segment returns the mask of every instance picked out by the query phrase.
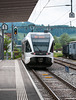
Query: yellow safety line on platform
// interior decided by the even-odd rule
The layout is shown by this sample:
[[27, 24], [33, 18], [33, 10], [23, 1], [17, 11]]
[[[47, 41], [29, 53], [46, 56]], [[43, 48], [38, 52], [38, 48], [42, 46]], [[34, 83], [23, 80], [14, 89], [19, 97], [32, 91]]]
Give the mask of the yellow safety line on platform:
[[45, 76], [45, 75], [49, 75], [47, 74], [41, 74]]
[[44, 77], [47, 78], [53, 78], [51, 77]]

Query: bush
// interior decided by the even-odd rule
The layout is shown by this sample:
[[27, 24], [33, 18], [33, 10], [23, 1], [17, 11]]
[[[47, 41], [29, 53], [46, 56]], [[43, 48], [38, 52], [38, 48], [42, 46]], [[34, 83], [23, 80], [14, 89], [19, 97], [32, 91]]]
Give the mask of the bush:
[[[19, 51], [13, 51], [13, 59], [16, 59], [21, 57], [21, 52]], [[8, 52], [8, 58], [10, 61], [11, 57], [11, 52]], [[5, 60], [6, 58], [6, 52], [4, 52]]]
[[21, 52], [17, 51], [14, 51], [14, 59], [20, 58], [21, 56]]
[[54, 57], [63, 57], [62, 51], [61, 53], [56, 52], [56, 54], [54, 51]]
[[[11, 56], [11, 52], [8, 52], [8, 56]], [[4, 56], [6, 56], [6, 52], [4, 52]]]

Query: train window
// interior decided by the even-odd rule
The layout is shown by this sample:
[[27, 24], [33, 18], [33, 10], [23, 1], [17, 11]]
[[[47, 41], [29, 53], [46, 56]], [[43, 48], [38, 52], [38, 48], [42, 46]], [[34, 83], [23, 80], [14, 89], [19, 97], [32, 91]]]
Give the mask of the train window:
[[28, 41], [26, 41], [25, 46], [26, 44], [25, 48], [25, 52], [32, 52], [30, 45]]
[[35, 41], [37, 42], [31, 42], [33, 43], [34, 51], [37, 52], [47, 52], [49, 46], [49, 42], [45, 42], [47, 41], [43, 42], [43, 41], [39, 42]]
[[54, 42], [53, 42], [51, 47], [50, 52], [53, 52], [54, 48]]
[[44, 41], [49, 42], [49, 40], [50, 38], [47, 39], [47, 38], [44, 39], [42, 38], [38, 39], [32, 39], [32, 42], [46, 42]]
[[24, 43], [22, 43], [22, 53], [24, 53]]
[[75, 49], [75, 44], [73, 44], [73, 49]]

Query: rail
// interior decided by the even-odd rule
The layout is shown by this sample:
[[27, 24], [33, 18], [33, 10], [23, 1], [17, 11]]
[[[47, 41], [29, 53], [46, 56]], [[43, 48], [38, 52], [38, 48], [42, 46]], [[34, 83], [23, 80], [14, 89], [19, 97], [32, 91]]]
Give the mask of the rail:
[[[54, 62], [64, 66], [67, 66], [72, 69], [76, 70], [76, 64], [65, 61], [58, 59], [54, 58]], [[74, 66], [75, 66], [75, 67], [74, 68]]]
[[[66, 92], [65, 93], [63, 91], [65, 90], [65, 91], [68, 91], [68, 97], [70, 99], [70, 96], [69, 95], [70, 95], [70, 92], [72, 92], [71, 98], [73, 98], [76, 99], [76, 96], [73, 97], [73, 92], [75, 94], [76, 93], [76, 87], [73, 86], [73, 85], [70, 84], [69, 82], [66, 82], [64, 79], [61, 78], [50, 71], [48, 70], [46, 71], [47, 72], [49, 73], [49, 75], [52, 75], [52, 77], [55, 79], [53, 81], [52, 80], [50, 81], [51, 83], [49, 83], [49, 84], [51, 84], [51, 86], [48, 85], [48, 82], [43, 79], [42, 79], [42, 77], [40, 77], [40, 75], [38, 74], [38, 72], [35, 71], [35, 70], [32, 70], [35, 75], [41, 83], [45, 87], [51, 96], [52, 95], [55, 100], [63, 100], [63, 99], [67, 99], [67, 97], [64, 96], [64, 95], [66, 95]], [[52, 86], [52, 84], [54, 85], [54, 81], [58, 84], [60, 84], [60, 86], [62, 86], [62, 87], [60, 87], [59, 86], [57, 87], [55, 86], [55, 88]], [[61, 95], [58, 95], [58, 92], [60, 92], [61, 91], [62, 93], [59, 94], [63, 94], [63, 96], [61, 97]], [[53, 88], [50, 88], [50, 87], [53, 87]], [[63, 87], [65, 87], [64, 89]], [[64, 98], [62, 99], [62, 98]], [[55, 84], [56, 85], [56, 84]], [[64, 94], [63, 93], [64, 93]]]

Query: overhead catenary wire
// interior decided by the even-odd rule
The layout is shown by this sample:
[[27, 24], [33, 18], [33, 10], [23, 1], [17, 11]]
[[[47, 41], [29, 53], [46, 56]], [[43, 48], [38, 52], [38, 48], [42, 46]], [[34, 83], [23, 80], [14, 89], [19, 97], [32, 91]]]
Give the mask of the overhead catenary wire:
[[70, 5], [57, 5], [55, 6], [47, 6], [43, 8], [45, 8], [56, 7], [61, 7], [64, 6], [62, 7], [67, 6], [72, 6]]
[[[51, 1], [49, 0], [48, 1], [39, 13], [34, 21], [35, 22], [36, 22], [45, 8], [50, 7], [54, 7], [54, 6], [50, 6], [46, 5]], [[69, 10], [64, 14], [59, 17], [59, 18], [49, 24], [55, 23], [60, 20], [70, 12], [70, 10]], [[67, 4], [65, 5], [58, 5], [55, 7], [57, 7], [60, 6], [58, 7], [63, 6], [71, 6]], [[68, 23], [67, 21], [66, 23]], [[74, 4], [74, 6], [75, 6], [75, 5]], [[74, 8], [74, 10], [75, 10], [75, 9]]]
[[[62, 25], [65, 25], [71, 22], [69, 20], [68, 22], [67, 22]], [[74, 19], [72, 20], [71, 21], [72, 22], [76, 20], [76, 19]], [[74, 11], [76, 9], [75, 7]], [[76, 5], [75, 4], [75, 6], [76, 6]]]
[[34, 22], [35, 23], [44, 9], [50, 1], [51, 0], [48, 0], [48, 1], [42, 9], [38, 15]]
[[[69, 11], [60, 17], [56, 20], [50, 23], [50, 24], [55, 23], [63, 18], [70, 10]], [[67, 6], [72, 6], [70, 5], [57, 5], [55, 6], [46, 6], [46, 8], [55, 7]], [[75, 7], [74, 11], [76, 9]], [[75, 5], [74, 4], [74, 6], [75, 6]], [[74, 20], [73, 19], [73, 21], [74, 21]], [[68, 23], [68, 22], [67, 21], [67, 23]]]
[[[51, 24], [55, 23], [62, 19], [70, 10], [64, 14], [54, 21], [49, 24]], [[70, 5], [66, 4], [68, 5], [61, 5], [51, 6], [47, 6], [44, 8], [56, 7], [67, 6], [72, 6]], [[74, 11], [76, 9], [75, 7]], [[75, 6], [75, 5], [74, 4], [74, 6]], [[67, 23], [68, 23], [68, 22], [67, 21]]]
[[[60, 20], [65, 16], [67, 15], [65, 14], [67, 14], [71, 11], [69, 9], [67, 12], [61, 16], [56, 20], [50, 23], [51, 24], [58, 22]], [[63, 25], [67, 24], [68, 22], [69, 24], [69, 21], [64, 24]], [[73, 21], [76, 20], [76, 19], [71, 20]], [[76, 9], [75, 7], [74, 10]], [[74, 6], [76, 6], [75, 4]]]
[[49, 24], [51, 24], [55, 23], [63, 18], [70, 10], [68, 11], [64, 14], [54, 21]]

